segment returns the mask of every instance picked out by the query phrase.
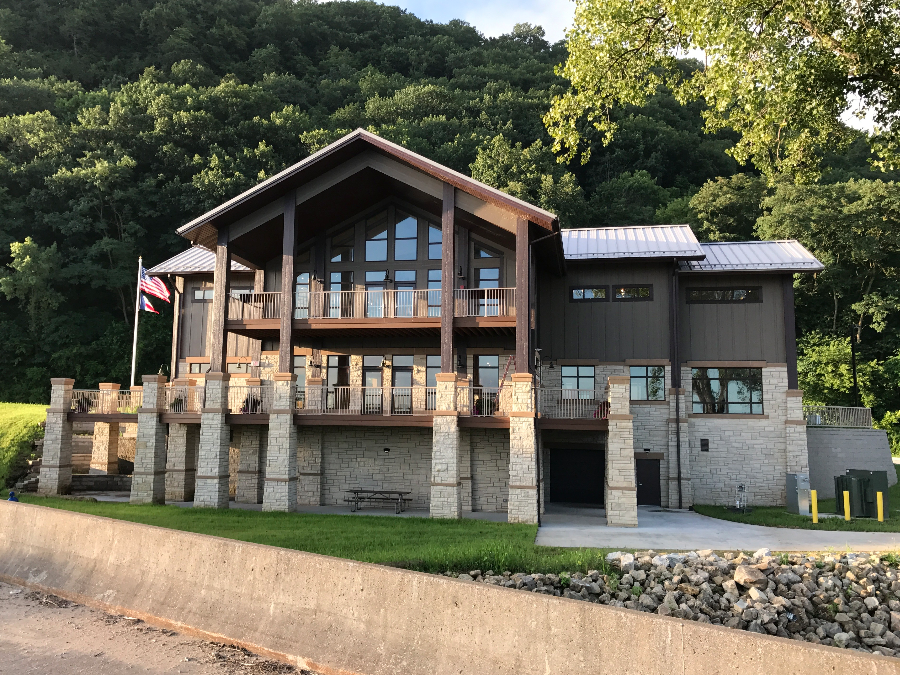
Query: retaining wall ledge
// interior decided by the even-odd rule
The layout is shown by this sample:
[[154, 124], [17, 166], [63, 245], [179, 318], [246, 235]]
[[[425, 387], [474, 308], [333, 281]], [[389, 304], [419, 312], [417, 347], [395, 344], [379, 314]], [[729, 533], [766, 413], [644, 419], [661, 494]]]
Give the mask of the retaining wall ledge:
[[106, 611], [120, 612], [187, 633], [237, 644], [296, 665], [335, 675], [452, 675], [597, 675], [631, 673], [650, 675], [729, 673], [769, 675], [776, 673], [850, 672], [877, 675], [900, 672], [897, 660], [659, 616], [323, 556], [125, 522], [32, 505], [0, 502], [0, 579], [42, 590]]

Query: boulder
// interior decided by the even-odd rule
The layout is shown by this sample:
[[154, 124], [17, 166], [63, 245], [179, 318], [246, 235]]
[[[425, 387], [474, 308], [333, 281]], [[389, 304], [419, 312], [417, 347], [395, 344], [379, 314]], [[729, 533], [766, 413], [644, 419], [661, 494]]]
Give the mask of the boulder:
[[734, 581], [742, 586], [746, 588], [755, 587], [761, 589], [766, 589], [768, 585], [768, 581], [765, 575], [757, 569], [745, 565], [741, 565], [736, 568], [734, 575]]

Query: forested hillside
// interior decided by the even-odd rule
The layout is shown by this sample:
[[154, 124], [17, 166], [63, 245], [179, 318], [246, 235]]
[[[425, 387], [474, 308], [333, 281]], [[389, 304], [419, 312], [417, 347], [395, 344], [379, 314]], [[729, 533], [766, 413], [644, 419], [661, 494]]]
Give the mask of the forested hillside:
[[[860, 325], [859, 344], [878, 414], [900, 409], [900, 388], [885, 382], [884, 369], [898, 349], [897, 233], [900, 196], [891, 176], [871, 172], [864, 143], [829, 159], [821, 185], [795, 185], [789, 176], [771, 186], [726, 154], [735, 139], [727, 133], [704, 134], [701, 103], [682, 106], [663, 90], [643, 108], [617, 111], [619, 130], [609, 147], [594, 141], [588, 164], [558, 164], [542, 121], [552, 99], [567, 86], [553, 71], [566, 58], [565, 44], [548, 44], [539, 28], [520, 24], [511, 34], [488, 39], [466, 23], [434, 24], [395, 8], [368, 2], [289, 2], [282, 0], [89, 0], [65, 3], [42, 0], [0, 0], [0, 263], [5, 271], [0, 283], [0, 332], [11, 364], [0, 384], [0, 400], [43, 401], [51, 376], [74, 376], [81, 387], [128, 378], [137, 255], [151, 265], [186, 247], [174, 228], [355, 128], [364, 127], [453, 168], [559, 213], [564, 226], [690, 221], [704, 239], [799, 237], [836, 270], [798, 282], [800, 328], [810, 353], [830, 364], [835, 378], [818, 396], [839, 402], [850, 394], [840, 359], [848, 354], [850, 325]], [[142, 316], [139, 372], [156, 372], [168, 359], [171, 313], [167, 306], [161, 316]], [[682, 61], [684, 70], [702, 67], [698, 62]]]

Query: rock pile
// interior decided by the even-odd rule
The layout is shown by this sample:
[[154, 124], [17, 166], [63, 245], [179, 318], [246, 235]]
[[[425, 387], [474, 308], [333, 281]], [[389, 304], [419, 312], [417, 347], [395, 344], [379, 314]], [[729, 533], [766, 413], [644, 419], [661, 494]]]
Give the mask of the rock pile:
[[658, 554], [654, 551], [610, 553], [607, 558], [609, 572], [590, 571], [586, 574], [524, 574], [475, 570], [459, 575], [461, 579], [703, 622], [815, 643], [900, 657], [900, 570], [892, 556], [841, 554], [800, 555], [796, 554], [773, 556], [768, 549], [761, 549], [751, 556], [740, 553], [717, 555], [710, 550], [682, 553]]

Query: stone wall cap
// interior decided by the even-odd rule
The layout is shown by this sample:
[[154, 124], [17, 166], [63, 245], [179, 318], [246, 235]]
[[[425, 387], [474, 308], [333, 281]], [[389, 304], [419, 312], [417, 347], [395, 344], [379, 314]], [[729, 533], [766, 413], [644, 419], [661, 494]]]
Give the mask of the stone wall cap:
[[75, 380], [71, 378], [51, 378], [51, 385], [56, 386], [74, 386]]
[[101, 390], [119, 390], [122, 386], [118, 383], [99, 383], [97, 387]]
[[177, 378], [172, 381], [173, 386], [191, 386], [191, 380], [188, 378]]
[[320, 377], [311, 377], [307, 379], [306, 384], [309, 386], [322, 386], [324, 383], [324, 378]]
[[136, 386], [131, 386], [129, 389], [129, 391], [141, 391], [143, 390], [143, 386], [139, 385], [134, 385]]
[[153, 383], [162, 384], [167, 381], [167, 377], [163, 375], [142, 375], [142, 381], [144, 384]]
[[294, 373], [274, 373], [274, 381], [279, 382], [295, 382], [297, 379], [297, 375]]
[[529, 383], [533, 382], [533, 375], [530, 373], [516, 373], [512, 375], [512, 382], [518, 382]]
[[246, 385], [249, 386], [260, 386], [262, 382], [263, 381], [259, 378], [247, 378], [246, 381]]
[[436, 382], [456, 382], [457, 378], [457, 373], [437, 373], [435, 376]]
[[786, 396], [789, 397], [802, 397], [803, 395], [803, 390], [799, 389], [788, 389], [786, 392]]
[[207, 372], [205, 375], [205, 379], [207, 382], [212, 381], [221, 381], [226, 382], [230, 380], [230, 373], [212, 372]]
[[620, 375], [618, 376], [609, 376], [608, 380], [610, 384], [630, 384], [630, 376]]

